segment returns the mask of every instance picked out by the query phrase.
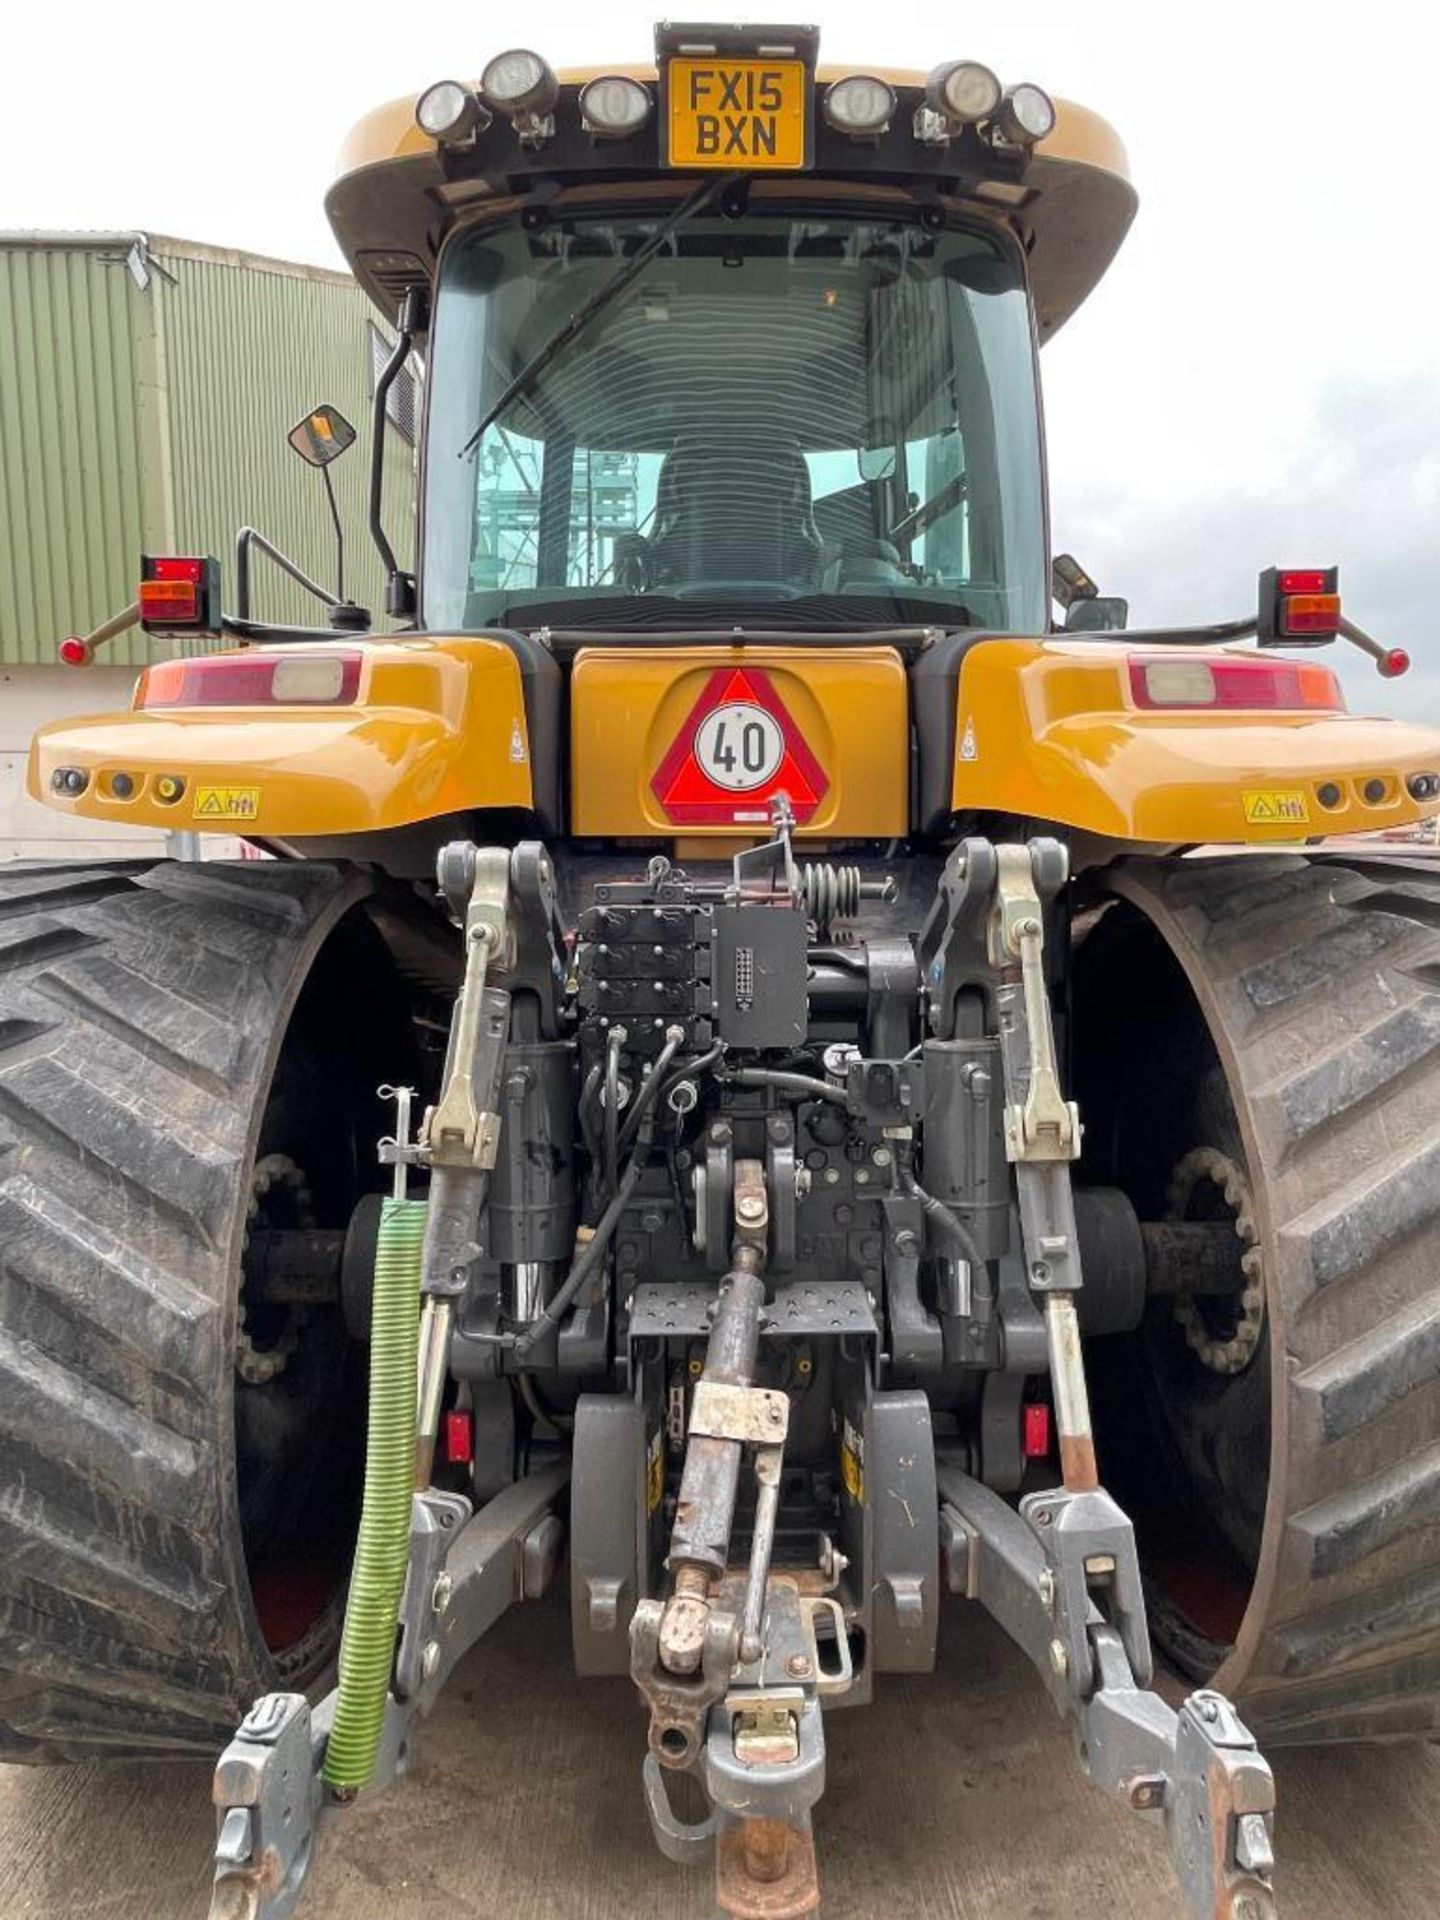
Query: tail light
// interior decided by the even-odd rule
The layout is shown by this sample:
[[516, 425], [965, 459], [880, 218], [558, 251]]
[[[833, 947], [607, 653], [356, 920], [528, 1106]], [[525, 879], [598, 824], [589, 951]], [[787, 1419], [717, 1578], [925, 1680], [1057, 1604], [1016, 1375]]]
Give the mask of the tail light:
[[1132, 656], [1129, 662], [1130, 689], [1137, 707], [1153, 710], [1202, 709], [1345, 712], [1345, 703], [1336, 675], [1327, 667], [1308, 662], [1231, 656], [1223, 658]]
[[1341, 613], [1337, 568], [1285, 569], [1271, 567], [1260, 574], [1256, 635], [1261, 645], [1320, 645], [1334, 640], [1340, 631]]
[[282, 655], [258, 652], [184, 659], [155, 664], [142, 674], [135, 697], [136, 708], [279, 706], [337, 706], [353, 704], [358, 696], [362, 654], [355, 650], [328, 652], [311, 651]]
[[212, 557], [141, 556], [141, 578], [137, 594], [141, 625], [146, 632], [162, 634], [214, 634], [220, 632], [220, 564]]

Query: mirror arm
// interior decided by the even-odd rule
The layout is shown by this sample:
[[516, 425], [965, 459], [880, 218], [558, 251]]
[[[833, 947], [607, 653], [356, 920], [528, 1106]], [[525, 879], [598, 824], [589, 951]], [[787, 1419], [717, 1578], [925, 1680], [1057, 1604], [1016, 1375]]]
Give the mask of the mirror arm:
[[301, 587], [329, 608], [340, 604], [339, 600], [304, 573], [297, 564], [255, 528], [247, 526], [237, 532], [235, 550], [235, 583], [236, 617], [242, 621], [248, 621], [251, 615], [250, 552], [254, 545]]
[[391, 355], [376, 381], [372, 411], [372, 433], [369, 502], [369, 529], [386, 574], [386, 610], [393, 615], [413, 612], [413, 582], [402, 574], [384, 528], [382, 516], [386, 410], [389, 392], [412, 350], [414, 337], [425, 321], [425, 288], [413, 287], [407, 289], [399, 314], [397, 338]]
[[345, 601], [344, 569], [345, 542], [343, 526], [328, 465], [321, 468], [336, 541], [336, 605]]

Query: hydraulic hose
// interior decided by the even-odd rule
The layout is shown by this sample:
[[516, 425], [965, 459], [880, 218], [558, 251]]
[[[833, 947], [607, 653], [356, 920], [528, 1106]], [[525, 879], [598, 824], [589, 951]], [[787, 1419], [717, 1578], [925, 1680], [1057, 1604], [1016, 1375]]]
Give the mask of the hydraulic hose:
[[563, 1283], [537, 1319], [514, 1338], [513, 1348], [516, 1358], [523, 1362], [541, 1338], [558, 1326], [568, 1308], [603, 1259], [626, 1207], [630, 1202], [649, 1158], [653, 1136], [654, 1116], [648, 1112], [642, 1116], [639, 1138], [617, 1187], [587, 1243], [575, 1258]]
[[901, 1184], [920, 1204], [925, 1222], [940, 1240], [948, 1242], [951, 1254], [964, 1260], [977, 1270], [983, 1270], [987, 1263], [973, 1234], [947, 1205], [927, 1192], [909, 1173], [902, 1173]]
[[731, 1084], [744, 1087], [768, 1087], [800, 1098], [822, 1100], [844, 1107], [848, 1107], [848, 1095], [845, 1089], [828, 1081], [800, 1073], [757, 1068], [737, 1068], [722, 1077]]
[[618, 1145], [621, 1150], [627, 1148], [637, 1133], [645, 1114], [653, 1104], [664, 1082], [667, 1071], [684, 1038], [683, 1028], [671, 1027], [660, 1051], [639, 1089], [618, 1135]]
[[365, 1786], [373, 1773], [382, 1731], [410, 1543], [416, 1415], [420, 1285], [427, 1208], [425, 1202], [387, 1198], [383, 1204], [374, 1271], [367, 1441], [362, 1514], [348, 1596], [339, 1663], [338, 1697], [322, 1773], [328, 1787], [350, 1792]]

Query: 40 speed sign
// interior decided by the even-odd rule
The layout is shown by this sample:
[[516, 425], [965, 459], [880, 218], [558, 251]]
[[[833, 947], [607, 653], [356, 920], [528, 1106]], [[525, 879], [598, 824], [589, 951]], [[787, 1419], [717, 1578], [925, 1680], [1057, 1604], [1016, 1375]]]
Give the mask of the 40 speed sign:
[[650, 785], [670, 821], [683, 825], [763, 824], [769, 818], [769, 801], [784, 791], [800, 824], [812, 815], [830, 783], [780, 697], [769, 675], [759, 668], [724, 667], [712, 674], [674, 739]]

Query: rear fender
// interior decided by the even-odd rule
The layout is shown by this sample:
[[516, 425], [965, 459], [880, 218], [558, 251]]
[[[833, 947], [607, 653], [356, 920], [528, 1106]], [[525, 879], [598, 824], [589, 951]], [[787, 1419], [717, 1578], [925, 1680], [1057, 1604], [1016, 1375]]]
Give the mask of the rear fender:
[[[535, 798], [555, 786], [560, 670], [546, 657], [551, 677], [533, 674], [530, 704], [516, 652], [504, 639], [405, 637], [317, 645], [358, 652], [362, 663], [354, 701], [335, 705], [147, 706], [147, 676], [141, 675], [131, 712], [66, 719], [38, 730], [30, 751], [28, 784], [31, 797], [61, 812], [148, 827], [235, 832], [260, 838], [332, 837], [381, 830], [486, 808], [548, 812]], [[539, 777], [533, 771], [532, 732], [550, 737]], [[256, 648], [236, 658], [295, 658], [297, 648]], [[555, 720], [532, 725], [532, 708], [553, 705]], [[85, 777], [79, 794], [62, 790], [72, 771]]]
[[[1136, 649], [1114, 643], [996, 639], [980, 640], [966, 651], [959, 673], [950, 797], [953, 812], [991, 811], [1055, 823], [1116, 840], [1156, 844], [1293, 842], [1317, 836], [1375, 831], [1416, 822], [1440, 813], [1440, 800], [1413, 800], [1405, 784], [1411, 775], [1440, 771], [1440, 732], [1394, 719], [1315, 711], [1141, 710], [1131, 696], [1128, 663]], [[1186, 649], [1185, 659], [1222, 659], [1229, 650]]]

